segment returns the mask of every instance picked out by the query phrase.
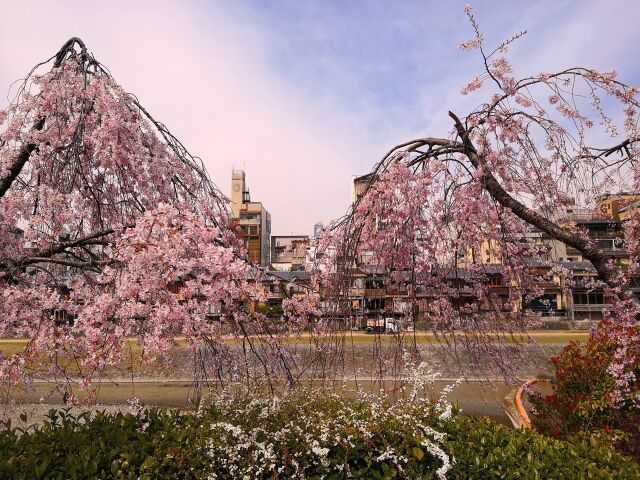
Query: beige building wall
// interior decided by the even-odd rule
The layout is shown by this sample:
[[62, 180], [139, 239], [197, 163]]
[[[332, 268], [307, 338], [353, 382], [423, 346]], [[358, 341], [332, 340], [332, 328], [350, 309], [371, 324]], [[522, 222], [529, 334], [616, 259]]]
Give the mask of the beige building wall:
[[[566, 244], [556, 239], [547, 237], [541, 237], [535, 239], [535, 243], [540, 243], [544, 244], [548, 247], [549, 253], [549, 259], [555, 262], [562, 261], [568, 261], [567, 254], [567, 249]], [[576, 258], [572, 261], [582, 261], [580, 256], [580, 259]]]
[[622, 193], [618, 194], [614, 194], [601, 197], [598, 201], [598, 205], [601, 213], [602, 213], [608, 217], [618, 221], [621, 220], [620, 214], [620, 210], [629, 205], [640, 200], [640, 195], [628, 193]]
[[231, 194], [232, 218], [239, 218], [240, 214], [240, 210], [242, 206], [243, 202], [243, 196], [246, 189], [245, 179], [245, 175], [244, 171], [240, 170], [233, 170], [232, 175]]
[[352, 203], [355, 203], [358, 198], [364, 193], [364, 191], [370, 182], [371, 174], [367, 174], [359, 177], [353, 176], [352, 178], [351, 193], [351, 197]]

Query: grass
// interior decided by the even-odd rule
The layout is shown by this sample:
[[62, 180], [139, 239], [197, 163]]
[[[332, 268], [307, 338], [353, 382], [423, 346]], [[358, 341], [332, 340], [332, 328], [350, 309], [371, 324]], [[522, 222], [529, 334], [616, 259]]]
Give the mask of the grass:
[[[563, 345], [573, 341], [585, 341], [588, 337], [588, 332], [564, 331], [535, 331], [528, 334], [536, 343], [543, 344], [559, 344]], [[398, 336], [389, 334], [377, 335], [360, 332], [345, 332], [345, 340], [346, 344], [363, 345], [373, 344], [378, 339], [383, 343], [391, 343], [397, 341]], [[416, 344], [437, 344], [442, 342], [431, 332], [418, 332], [414, 333], [409, 332], [399, 335], [406, 342], [412, 342], [415, 337]], [[500, 335], [502, 340], [507, 343], [526, 343], [528, 340], [526, 335], [513, 335], [504, 333]]]
[[[533, 331], [528, 334], [536, 343], [547, 345], [551, 344], [562, 345], [574, 341], [585, 341], [588, 337], [588, 332], [580, 331], [546, 331]], [[352, 332], [343, 332], [344, 337], [338, 336], [339, 341], [343, 338], [347, 345], [371, 345], [378, 341], [389, 344], [397, 341], [398, 336], [389, 334], [375, 335], [356, 331]], [[0, 339], [0, 352], [7, 356], [13, 355], [22, 351], [27, 343], [27, 339]], [[438, 340], [432, 332], [409, 332], [399, 335], [406, 342], [412, 342], [415, 337], [416, 344], [437, 344]], [[284, 343], [289, 344], [301, 343], [306, 344], [315, 341], [320, 341], [319, 337], [314, 337], [308, 334], [303, 334], [298, 338], [292, 337], [284, 339]], [[502, 338], [506, 343], [514, 343], [527, 342], [527, 337], [523, 335], [516, 335], [504, 334]], [[134, 356], [139, 356], [141, 349], [135, 340], [129, 339], [129, 347]], [[184, 337], [176, 337], [178, 347], [187, 348], [188, 344]], [[225, 340], [231, 344], [241, 344], [241, 339], [230, 337]], [[322, 341], [328, 341], [329, 338], [335, 342], [335, 337], [325, 337]]]
[[[290, 345], [309, 345], [315, 342], [329, 343], [344, 342], [346, 347], [372, 345], [377, 341], [384, 345], [391, 345], [400, 339], [406, 344], [415, 342], [419, 345], [435, 345], [440, 342], [432, 332], [409, 332], [398, 335], [385, 334], [377, 335], [357, 331], [351, 332], [347, 331], [339, 335], [324, 337], [318, 337], [303, 333], [299, 338], [292, 337], [284, 339], [284, 343]], [[575, 340], [583, 342], [589, 337], [588, 332], [583, 332], [556, 330], [551, 331], [531, 331], [528, 336], [537, 343], [543, 345], [564, 345]], [[8, 357], [21, 352], [27, 344], [27, 340], [19, 338], [1, 338], [0, 343], [0, 352]], [[128, 339], [129, 359], [123, 367], [129, 372], [133, 365], [133, 371], [138, 371], [142, 349], [135, 339]], [[528, 338], [523, 335], [516, 335], [502, 334], [502, 340], [507, 343], [528, 343]], [[189, 348], [188, 343], [184, 337], [176, 337], [176, 341], [179, 350]], [[242, 340], [237, 338], [229, 337], [225, 341], [233, 345], [240, 345]]]

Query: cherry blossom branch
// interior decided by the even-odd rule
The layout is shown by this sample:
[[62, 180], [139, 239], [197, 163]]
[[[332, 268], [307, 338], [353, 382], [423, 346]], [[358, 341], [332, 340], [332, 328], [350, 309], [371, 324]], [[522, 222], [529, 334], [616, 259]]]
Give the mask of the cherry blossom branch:
[[460, 120], [453, 112], [449, 112], [449, 116], [453, 119], [458, 136], [462, 139], [465, 154], [475, 168], [479, 171], [482, 184], [495, 200], [529, 224], [534, 226], [553, 237], [578, 250], [593, 264], [601, 279], [607, 283], [611, 288], [616, 290], [620, 288], [620, 282], [617, 276], [616, 270], [609, 265], [608, 258], [603, 251], [587, 239], [579, 236], [561, 227], [523, 204], [508, 194], [488, 168], [486, 160], [482, 155], [478, 155], [477, 150], [470, 141], [468, 133]]

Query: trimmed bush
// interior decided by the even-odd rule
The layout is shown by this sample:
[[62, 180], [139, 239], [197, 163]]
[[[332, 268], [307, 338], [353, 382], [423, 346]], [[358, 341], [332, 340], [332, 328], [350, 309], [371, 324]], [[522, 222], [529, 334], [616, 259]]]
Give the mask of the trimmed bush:
[[24, 430], [5, 423], [0, 432], [0, 478], [23, 479], [145, 479], [234, 478], [265, 479], [269, 478], [464, 479], [568, 479], [585, 478], [608, 479], [640, 479], [640, 470], [635, 462], [594, 441], [588, 444], [563, 441], [544, 436], [534, 431], [516, 431], [487, 419], [476, 419], [463, 415], [444, 402], [431, 403], [417, 399], [392, 403], [383, 399], [368, 397], [356, 400], [338, 396], [296, 395], [282, 400], [222, 399], [196, 413], [182, 413], [165, 409], [147, 409], [137, 413], [70, 415], [68, 411], [52, 411], [44, 423]]
[[70, 414], [68, 410], [51, 410], [45, 423], [25, 429], [11, 427], [10, 422], [5, 422], [0, 435], [0, 478], [5, 479], [150, 479], [200, 478], [194, 472], [204, 472], [208, 468], [209, 460], [205, 452], [205, 441], [208, 430], [201, 421], [192, 415], [181, 415], [178, 410], [148, 409], [137, 415], [129, 413], [106, 414], [98, 411], [92, 418], [88, 412], [75, 416]]
[[451, 451], [459, 453], [456, 457], [457, 464], [450, 478], [462, 480], [497, 479], [568, 480], [587, 479], [640, 479], [640, 470], [634, 460], [624, 457], [611, 448], [593, 439], [588, 442], [564, 441], [545, 436], [532, 429], [515, 430], [488, 419], [476, 419], [460, 416], [449, 424], [448, 439]]

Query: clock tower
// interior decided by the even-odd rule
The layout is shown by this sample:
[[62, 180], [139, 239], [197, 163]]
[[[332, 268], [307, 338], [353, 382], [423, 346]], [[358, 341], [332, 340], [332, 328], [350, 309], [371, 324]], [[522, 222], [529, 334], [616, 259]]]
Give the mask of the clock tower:
[[232, 173], [231, 198], [232, 217], [237, 219], [240, 215], [241, 207], [243, 203], [243, 196], [246, 189], [245, 182], [245, 174], [243, 170], [233, 170]]

